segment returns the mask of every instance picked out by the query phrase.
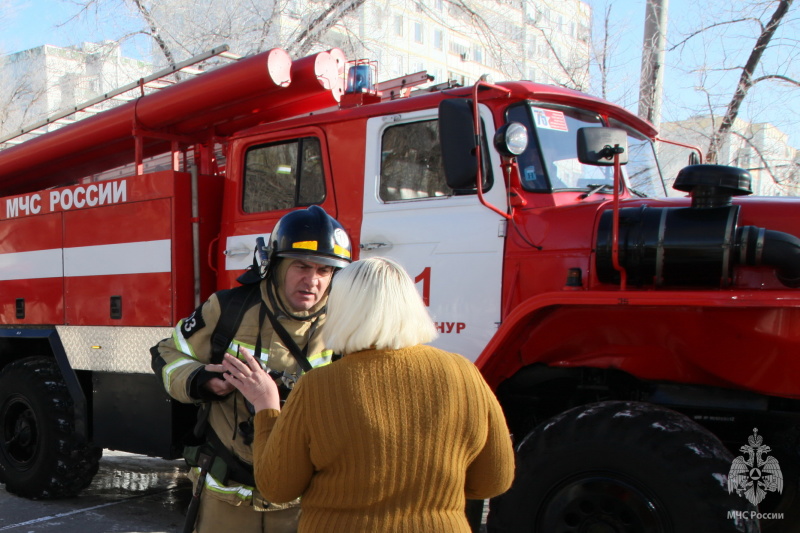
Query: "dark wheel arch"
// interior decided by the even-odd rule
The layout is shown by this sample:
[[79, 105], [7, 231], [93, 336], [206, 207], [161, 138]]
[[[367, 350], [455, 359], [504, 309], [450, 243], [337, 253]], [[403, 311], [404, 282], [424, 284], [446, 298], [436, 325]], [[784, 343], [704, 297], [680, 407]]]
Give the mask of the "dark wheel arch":
[[517, 449], [517, 469], [514, 483], [509, 492], [491, 501], [488, 528], [489, 533], [558, 532], [601, 531], [611, 533], [655, 533], [758, 532], [756, 520], [731, 518], [731, 511], [752, 512], [756, 509], [744, 499], [727, 492], [726, 481], [733, 457], [716, 437], [684, 415], [668, 409], [646, 403], [610, 401], [575, 407], [540, 424], [523, 439]]
[[11, 362], [0, 371], [0, 481], [5, 482], [7, 491], [28, 498], [55, 498], [73, 496], [88, 485], [97, 472], [102, 451], [87, 444], [75, 431], [75, 407], [57, 363], [53, 358], [38, 356], [24, 358]]

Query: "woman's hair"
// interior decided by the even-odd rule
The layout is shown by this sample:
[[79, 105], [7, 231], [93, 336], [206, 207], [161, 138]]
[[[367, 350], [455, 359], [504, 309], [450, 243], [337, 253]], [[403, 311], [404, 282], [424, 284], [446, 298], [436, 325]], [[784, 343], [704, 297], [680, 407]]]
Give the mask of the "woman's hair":
[[339, 353], [346, 354], [371, 348], [382, 349], [398, 349], [428, 342], [436, 338], [436, 328], [411, 278], [401, 266], [392, 260], [380, 256], [353, 262], [334, 276], [328, 303], [327, 317], [323, 334], [327, 348]]

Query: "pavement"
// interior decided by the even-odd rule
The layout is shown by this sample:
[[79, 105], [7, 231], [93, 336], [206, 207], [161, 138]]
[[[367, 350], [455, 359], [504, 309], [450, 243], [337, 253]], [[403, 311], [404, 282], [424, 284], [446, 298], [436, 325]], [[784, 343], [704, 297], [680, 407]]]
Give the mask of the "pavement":
[[191, 497], [191, 484], [185, 475], [185, 466], [182, 460], [170, 461], [133, 454], [105, 450], [100, 463], [100, 469], [89, 488], [75, 498], [37, 501], [20, 498], [5, 491], [4, 485], [0, 484], [0, 532], [19, 533], [101, 533], [114, 532], [137, 533], [175, 533], [181, 531], [185, 510]]
[[[182, 459], [172, 461], [105, 449], [98, 473], [90, 486], [77, 497], [58, 500], [28, 500], [6, 492], [4, 485], [0, 484], [0, 533], [181, 533], [185, 515], [191, 495], [191, 484], [185, 474], [186, 466]], [[484, 508], [484, 523], [487, 514]], [[481, 530], [485, 533], [485, 524]]]

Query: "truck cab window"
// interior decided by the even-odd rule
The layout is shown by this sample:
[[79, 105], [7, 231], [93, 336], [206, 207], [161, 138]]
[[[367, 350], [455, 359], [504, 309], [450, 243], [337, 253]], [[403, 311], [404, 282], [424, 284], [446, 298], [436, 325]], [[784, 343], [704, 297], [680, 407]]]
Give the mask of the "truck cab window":
[[[535, 143], [531, 140], [528, 145], [527, 149], [517, 157], [517, 162], [520, 170], [523, 186], [527, 191], [549, 192], [549, 186], [545, 172], [543, 163], [541, 153]], [[507, 118], [509, 122], [518, 122], [522, 124], [527, 128], [528, 132], [533, 132], [534, 128], [532, 122], [531, 114], [527, 105], [523, 103], [522, 104], [513, 106], [508, 109]]]
[[[444, 170], [439, 139], [438, 120], [427, 120], [396, 125], [385, 129], [382, 137], [381, 148], [380, 186], [379, 191], [380, 199], [386, 202], [402, 201], [467, 194], [476, 194], [476, 188], [454, 190], [447, 185]], [[493, 182], [491, 166], [486, 159], [484, 164], [483, 192], [490, 190]], [[484, 143], [483, 154], [489, 154], [488, 144]]]
[[295, 207], [321, 203], [325, 198], [324, 172], [319, 138], [311, 137], [250, 147], [247, 151], [245, 157], [244, 188], [242, 205], [245, 212], [250, 213], [288, 209]]
[[391, 126], [385, 130], [382, 137], [380, 179], [379, 193], [381, 200], [388, 202], [453, 195], [453, 190], [446, 185], [439, 141], [438, 120], [428, 120]]
[[625, 129], [628, 133], [628, 163], [623, 166], [623, 174], [627, 179], [628, 186], [638, 194], [650, 197], [667, 196], [667, 194], [652, 141], [641, 133], [614, 119], [609, 119], [610, 127]]

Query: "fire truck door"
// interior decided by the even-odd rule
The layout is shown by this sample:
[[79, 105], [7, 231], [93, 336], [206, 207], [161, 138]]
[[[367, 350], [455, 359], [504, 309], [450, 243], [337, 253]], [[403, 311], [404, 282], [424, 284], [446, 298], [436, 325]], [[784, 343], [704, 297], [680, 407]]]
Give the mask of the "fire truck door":
[[271, 232], [278, 220], [292, 209], [303, 208], [313, 204], [321, 205], [331, 216], [336, 217], [335, 203], [332, 195], [326, 197], [325, 175], [327, 147], [324, 135], [319, 128], [308, 127], [294, 130], [285, 130], [266, 138], [260, 137], [250, 141], [241, 154], [243, 172], [241, 196], [235, 196], [235, 202], [241, 206], [243, 213], [235, 215], [233, 222], [224, 228], [222, 238], [224, 259], [224, 270], [220, 275], [223, 287], [236, 286], [235, 279], [252, 263], [256, 239], [262, 236], [268, 244]]
[[[436, 109], [419, 112], [370, 119], [367, 126], [367, 138], [364, 199], [360, 249], [360, 257], [382, 256], [397, 260], [414, 279], [439, 330], [439, 337], [433, 344], [443, 349], [461, 354], [474, 361], [496, 331], [500, 318], [501, 280], [505, 224], [501, 217], [480, 204], [476, 194], [455, 194], [446, 186], [441, 164]], [[484, 196], [495, 205], [503, 206], [505, 195], [497, 154], [492, 153], [493, 182]], [[482, 109], [489, 139], [493, 136], [492, 122], [487, 110]]]

